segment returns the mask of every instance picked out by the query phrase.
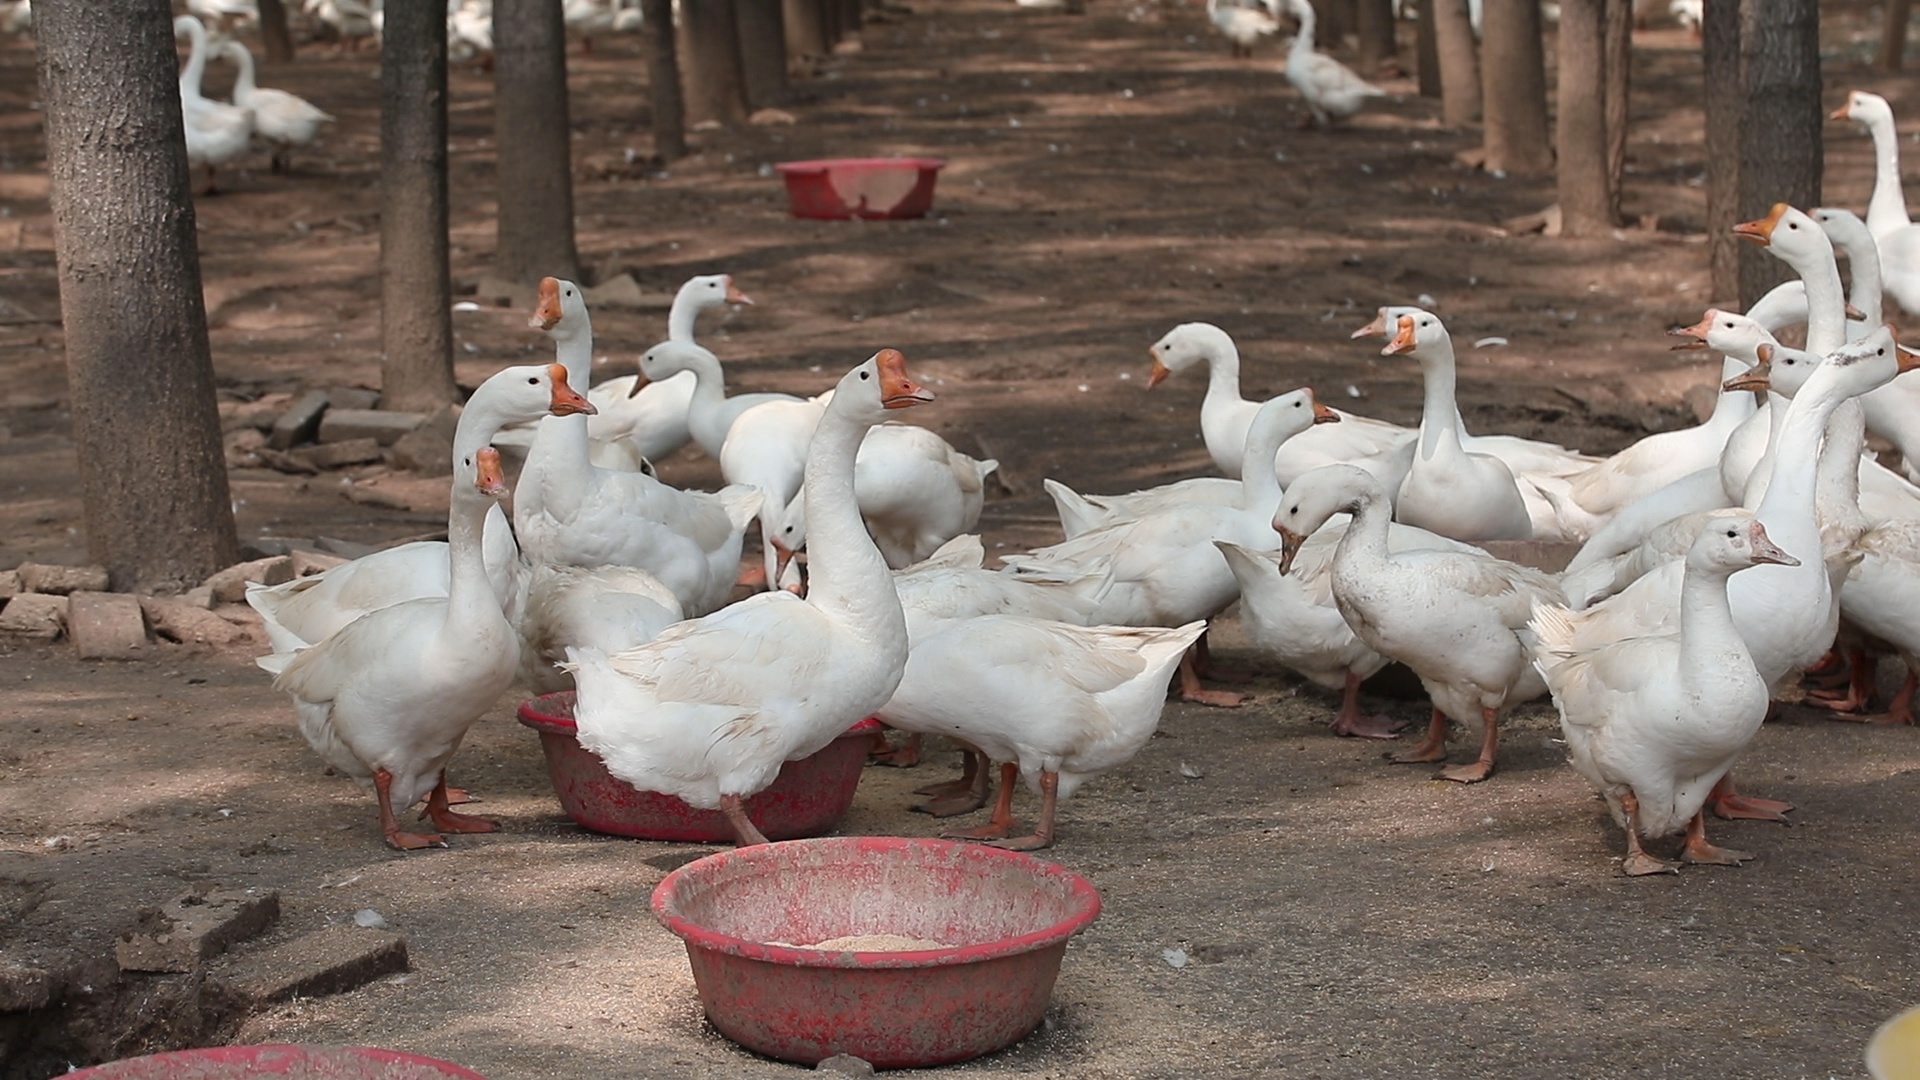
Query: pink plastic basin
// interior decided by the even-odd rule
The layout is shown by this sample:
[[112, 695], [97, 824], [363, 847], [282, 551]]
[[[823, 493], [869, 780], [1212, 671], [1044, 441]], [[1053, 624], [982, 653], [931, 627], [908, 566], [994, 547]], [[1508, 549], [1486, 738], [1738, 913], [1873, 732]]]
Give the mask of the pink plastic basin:
[[74, 1080], [235, 1080], [246, 1077], [282, 1077], [288, 1080], [487, 1080], [478, 1073], [447, 1062], [394, 1051], [362, 1047], [261, 1045], [216, 1047], [169, 1052], [104, 1064], [63, 1075]]
[[[519, 720], [539, 733], [551, 780], [563, 810], [579, 825], [594, 831], [657, 841], [709, 843], [734, 841], [734, 833], [718, 810], [700, 810], [671, 795], [639, 790], [609, 774], [600, 756], [580, 746], [573, 717], [575, 693], [568, 691], [540, 696], [519, 706]], [[745, 801], [748, 817], [771, 840], [817, 836], [831, 831], [851, 806], [878, 720], [861, 720], [822, 750], [806, 758], [785, 763], [773, 784]]]
[[[1100, 897], [1085, 877], [1028, 855], [972, 844], [915, 838], [843, 837], [754, 846], [710, 855], [671, 872], [653, 892], [652, 909], [662, 924], [685, 941], [694, 980], [707, 1017], [716, 1029], [742, 1046], [774, 1058], [811, 1065], [838, 1053], [852, 1054], [882, 1068], [930, 1066], [965, 1060], [1015, 1043], [1041, 1023], [1069, 937], [1088, 926], [1100, 912]], [[804, 945], [854, 935], [885, 934], [949, 943], [952, 947], [907, 952], [821, 951], [765, 943]]]
[[938, 173], [946, 162], [929, 158], [871, 158], [867, 159], [828, 159], [776, 164], [785, 180], [792, 215], [801, 218], [826, 219], [898, 219], [922, 217], [930, 209]]

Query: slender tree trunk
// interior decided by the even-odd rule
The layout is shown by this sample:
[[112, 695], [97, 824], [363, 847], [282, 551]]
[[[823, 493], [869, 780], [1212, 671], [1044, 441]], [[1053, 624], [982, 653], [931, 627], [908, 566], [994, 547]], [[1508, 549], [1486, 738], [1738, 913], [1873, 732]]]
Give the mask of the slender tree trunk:
[[1442, 93], [1442, 122], [1446, 127], [1459, 128], [1471, 124], [1481, 112], [1481, 83], [1476, 43], [1469, 18], [1467, 0], [1427, 0], [1434, 8], [1436, 46]]
[[642, 0], [646, 33], [645, 51], [648, 68], [648, 81], [651, 100], [651, 123], [656, 154], [664, 161], [679, 160], [687, 155], [685, 107], [676, 49], [676, 37], [673, 24], [673, 0]]
[[447, 79], [446, 16], [444, 0], [386, 0], [381, 70], [381, 274], [383, 367], [381, 407], [394, 410], [429, 411], [458, 399], [452, 366], [451, 297], [448, 231]]
[[823, 57], [830, 51], [827, 19], [821, 0], [782, 0], [787, 53], [794, 58]]
[[1912, 0], [1885, 0], [1883, 19], [1883, 36], [1876, 66], [1881, 71], [1889, 73], [1899, 72], [1903, 66], [1904, 55], [1908, 34], [1908, 27]]
[[679, 48], [688, 121], [695, 125], [712, 122], [731, 126], [743, 122], [748, 112], [733, 0], [680, 0]]
[[1580, 237], [1603, 234], [1615, 226], [1608, 171], [1606, 112], [1602, 87], [1606, 78], [1604, 41], [1607, 0], [1562, 0], [1559, 28], [1556, 146], [1558, 151], [1557, 197], [1562, 216], [1562, 235]]
[[1391, 64], [1396, 56], [1395, 27], [1391, 0], [1356, 0], [1357, 55], [1356, 60], [1357, 70], [1366, 76], [1373, 77]]
[[835, 42], [859, 38], [863, 25], [863, 12], [861, 0], [828, 0], [834, 5], [838, 29]]
[[90, 557], [108, 568], [114, 589], [164, 592], [192, 586], [239, 558], [217, 413], [177, 79], [177, 65], [168, 0], [40, 0], [33, 13], [75, 443]]
[[578, 279], [579, 265], [574, 232], [565, 28], [558, 0], [495, 0], [493, 11], [495, 102], [498, 195], [496, 273], [505, 280], [532, 283], [545, 276]]
[[1630, 120], [1630, 95], [1634, 14], [1633, 0], [1605, 0], [1604, 43], [1605, 72], [1603, 93], [1607, 141], [1607, 168], [1610, 204], [1609, 218], [1623, 222], [1623, 202], [1628, 133]]
[[783, 105], [788, 98], [786, 39], [783, 12], [783, 0], [734, 0], [745, 92], [749, 106], [755, 110]]
[[1309, 0], [1316, 11], [1316, 43], [1322, 52], [1339, 52], [1343, 48], [1345, 36], [1352, 30], [1355, 21], [1354, 0]]
[[[1822, 109], [1817, 0], [1747, 0], [1742, 6], [1740, 45], [1745, 120], [1739, 125], [1741, 144], [1739, 161], [1740, 209], [1743, 220], [1763, 216], [1773, 204], [1783, 201], [1807, 210], [1820, 203], [1824, 114]], [[1774, 285], [1793, 275], [1783, 262], [1746, 243], [1740, 279], [1742, 303], [1749, 306]]]
[[294, 50], [283, 0], [257, 0], [260, 19], [260, 30], [266, 60], [274, 62], [287, 62], [293, 60]]
[[1429, 0], [1417, 5], [1416, 42], [1416, 60], [1418, 91], [1421, 97], [1442, 98], [1442, 78], [1436, 36], [1436, 0]]
[[1523, 176], [1544, 175], [1554, 167], [1547, 120], [1544, 53], [1539, 0], [1485, 0], [1483, 7], [1483, 86], [1485, 169]]
[[1701, 32], [1705, 115], [1705, 146], [1707, 166], [1707, 220], [1713, 301], [1740, 309], [1742, 242], [1730, 232], [1733, 225], [1740, 222], [1739, 147], [1744, 108], [1740, 53], [1741, 0], [1704, 0]]

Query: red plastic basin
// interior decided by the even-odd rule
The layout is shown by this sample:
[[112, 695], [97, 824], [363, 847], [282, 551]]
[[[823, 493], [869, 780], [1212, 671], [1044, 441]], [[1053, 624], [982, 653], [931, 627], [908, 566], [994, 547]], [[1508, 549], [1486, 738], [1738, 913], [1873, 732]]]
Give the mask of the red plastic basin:
[[[1043, 1018], [1069, 937], [1088, 926], [1100, 912], [1099, 895], [1084, 877], [1031, 856], [968, 843], [893, 837], [843, 837], [754, 846], [707, 856], [670, 873], [653, 892], [652, 909], [662, 924], [684, 940], [698, 994], [710, 1023], [728, 1038], [760, 1054], [808, 1065], [844, 1052], [883, 1068], [929, 1066], [961, 1061], [1011, 1045], [1033, 1030]], [[800, 945], [871, 933], [950, 943], [953, 947], [906, 952], [824, 951], [765, 944], [778, 941]]]
[[873, 158], [865, 159], [827, 159], [776, 164], [785, 181], [793, 217], [819, 219], [901, 219], [922, 217], [930, 209], [938, 173], [946, 162], [929, 158]]
[[[707, 843], [733, 842], [736, 836], [719, 811], [695, 808], [673, 795], [639, 790], [609, 774], [601, 757], [579, 745], [573, 716], [575, 692], [567, 691], [539, 696], [520, 705], [519, 720], [539, 733], [551, 780], [563, 810], [578, 824], [593, 831], [656, 841]], [[771, 786], [745, 800], [748, 818], [772, 841], [817, 836], [831, 831], [851, 806], [878, 720], [863, 719], [822, 750], [806, 758], [786, 763]]]
[[478, 1073], [447, 1062], [395, 1051], [362, 1047], [261, 1045], [216, 1047], [169, 1052], [104, 1064], [63, 1075], [74, 1080], [237, 1080], [244, 1077], [283, 1077], [289, 1080], [487, 1080]]

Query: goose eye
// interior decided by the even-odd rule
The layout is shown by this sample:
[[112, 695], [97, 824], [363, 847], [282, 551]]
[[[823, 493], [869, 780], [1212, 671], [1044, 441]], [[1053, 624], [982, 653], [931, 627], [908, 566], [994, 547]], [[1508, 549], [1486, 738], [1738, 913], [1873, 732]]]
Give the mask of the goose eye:
[[869, 372], [863, 370], [860, 373], [860, 377], [863, 381], [868, 380], [870, 376]]
[[473, 460], [471, 457], [463, 458], [463, 465], [470, 466], [473, 464]]
[[1797, 230], [1797, 223], [1793, 222], [1789, 222], [1788, 225], [1789, 229]]
[[1876, 356], [1884, 356], [1886, 352], [1885, 348], [1883, 347], [1876, 350]]
[[529, 377], [527, 381], [528, 385], [538, 385], [540, 381], [536, 375], [535, 377]]
[[571, 289], [569, 289], [564, 292], [567, 297], [571, 297], [575, 295], [574, 291]]

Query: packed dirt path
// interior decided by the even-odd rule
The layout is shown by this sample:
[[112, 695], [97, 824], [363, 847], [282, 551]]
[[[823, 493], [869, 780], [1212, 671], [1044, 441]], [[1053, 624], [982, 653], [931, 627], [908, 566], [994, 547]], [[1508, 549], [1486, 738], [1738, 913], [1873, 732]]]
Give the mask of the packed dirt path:
[[[1094, 0], [1086, 17], [1039, 14], [984, 0], [920, 0], [867, 26], [864, 45], [796, 83], [793, 121], [696, 136], [695, 158], [652, 167], [637, 42], [601, 39], [571, 74], [579, 242], [593, 283], [628, 273], [653, 297], [695, 273], [729, 271], [757, 303], [701, 323], [735, 390], [817, 391], [880, 346], [899, 347], [941, 400], [912, 419], [1003, 465], [981, 526], [991, 553], [1058, 538], [1041, 477], [1104, 493], [1210, 471], [1196, 421], [1203, 380], [1187, 374], [1146, 393], [1146, 347], [1178, 322], [1217, 322], [1241, 344], [1249, 398], [1309, 385], [1337, 406], [1407, 424], [1419, 415], [1418, 370], [1347, 336], [1385, 302], [1432, 306], [1461, 341], [1461, 410], [1473, 431], [1527, 434], [1599, 454], [1691, 418], [1686, 392], [1709, 384], [1708, 364], [1666, 350], [1668, 327], [1698, 320], [1708, 296], [1698, 55], [1682, 30], [1661, 25], [1638, 34], [1628, 214], [1646, 225], [1586, 243], [1509, 235], [1499, 223], [1552, 202], [1551, 183], [1487, 177], [1452, 163], [1475, 137], [1445, 129], [1406, 79], [1345, 132], [1305, 132], [1275, 45], [1235, 63], [1197, 5]], [[1855, 1076], [1873, 1026], [1920, 998], [1913, 920], [1920, 734], [1861, 728], [1787, 706], [1739, 767], [1744, 788], [1798, 803], [1793, 825], [1718, 824], [1715, 840], [1759, 855], [1749, 866], [1630, 881], [1617, 875], [1621, 835], [1566, 764], [1550, 704], [1518, 710], [1493, 780], [1461, 788], [1326, 731], [1334, 700], [1241, 648], [1227, 626], [1222, 651], [1257, 670], [1253, 703], [1236, 711], [1172, 704], [1145, 752], [1065, 805], [1054, 859], [1095, 882], [1106, 912], [1070, 949], [1044, 1030], [1012, 1050], [947, 1071], [985, 1078]], [[64, 1072], [73, 1039], [121, 1026], [125, 1054], [178, 1040], [361, 1042], [444, 1056], [496, 1079], [778, 1077], [794, 1070], [742, 1053], [703, 1025], [681, 948], [647, 913], [648, 893], [666, 872], [709, 849], [597, 837], [562, 816], [511, 694], [477, 725], [452, 770], [504, 831], [407, 856], [381, 846], [370, 796], [322, 769], [248, 650], [165, 646], [143, 663], [79, 663], [65, 646], [0, 645], [0, 961], [50, 966], [101, 953], [136, 911], [204, 883], [279, 890], [282, 939], [373, 911], [408, 938], [413, 970], [341, 996], [297, 1000], [244, 1017], [171, 1013], [122, 985], [92, 1005], [76, 985], [32, 1050], [13, 1042], [0, 1077]], [[377, 82], [373, 60], [311, 45], [296, 65], [262, 73], [342, 118], [284, 179], [256, 167], [197, 205], [216, 368], [229, 395], [377, 384]], [[84, 562], [30, 44], [7, 41], [0, 56], [0, 561]], [[384, 542], [444, 528], [445, 483], [377, 469], [350, 475], [406, 509], [343, 499], [346, 476], [232, 471], [242, 538]], [[902, 223], [812, 222], [788, 217], [775, 161], [893, 153], [946, 158], [932, 215]], [[495, 236], [490, 82], [461, 68], [452, 93], [455, 279], [469, 291], [488, 274]], [[551, 355], [516, 305], [456, 314], [460, 381], [470, 387], [503, 364]], [[910, 788], [947, 775], [949, 754], [911, 771], [869, 769], [842, 832], [933, 836], [946, 824], [906, 812]], [[1867, 85], [1910, 115], [1911, 79], [1860, 80], [1876, 14], [1851, 4], [1827, 9], [1830, 92]], [[652, 302], [593, 312], [606, 374], [624, 373], [663, 327]], [[1867, 140], [1838, 125], [1828, 133], [1828, 199], [1862, 208], [1872, 176]], [[658, 464], [672, 482], [713, 487], [718, 470], [690, 449]], [[1368, 703], [1414, 721], [1420, 702], [1385, 695]]]

